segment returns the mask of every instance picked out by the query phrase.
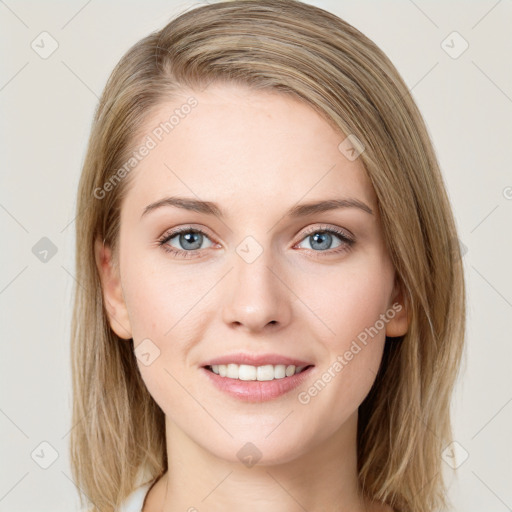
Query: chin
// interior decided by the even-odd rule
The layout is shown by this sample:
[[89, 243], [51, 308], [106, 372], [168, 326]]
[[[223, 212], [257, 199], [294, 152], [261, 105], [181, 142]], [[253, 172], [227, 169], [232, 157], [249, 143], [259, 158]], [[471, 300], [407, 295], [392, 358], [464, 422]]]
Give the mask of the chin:
[[306, 446], [302, 445], [300, 441], [289, 437], [280, 437], [276, 435], [274, 439], [265, 438], [265, 434], [259, 437], [247, 435], [244, 441], [240, 441], [239, 435], [227, 445], [221, 446], [218, 444], [210, 446], [204, 446], [213, 456], [231, 463], [240, 463], [248, 468], [255, 466], [272, 466], [289, 463], [294, 460], [306, 451]]

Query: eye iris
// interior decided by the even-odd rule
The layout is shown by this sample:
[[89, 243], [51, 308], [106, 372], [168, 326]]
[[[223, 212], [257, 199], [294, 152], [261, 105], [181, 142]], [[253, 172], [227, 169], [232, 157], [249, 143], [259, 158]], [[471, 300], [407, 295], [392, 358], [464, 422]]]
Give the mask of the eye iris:
[[315, 249], [314, 244], [317, 243], [319, 238], [324, 240], [325, 241], [320, 241], [320, 245], [315, 248], [322, 249], [328, 249], [332, 240], [332, 235], [326, 232], [318, 232], [313, 235], [311, 235], [311, 237], [313, 241], [313, 243], [311, 243], [311, 247]]
[[[181, 245], [185, 248], [191, 249], [194, 250], [201, 248], [202, 236], [200, 233], [194, 232], [187, 232], [184, 234], [180, 234], [179, 239]], [[186, 247], [188, 246], [182, 242], [190, 243], [194, 244], [194, 241], [189, 239], [196, 237], [197, 237], [195, 244], [193, 247]], [[196, 241], [199, 240], [199, 243]]]

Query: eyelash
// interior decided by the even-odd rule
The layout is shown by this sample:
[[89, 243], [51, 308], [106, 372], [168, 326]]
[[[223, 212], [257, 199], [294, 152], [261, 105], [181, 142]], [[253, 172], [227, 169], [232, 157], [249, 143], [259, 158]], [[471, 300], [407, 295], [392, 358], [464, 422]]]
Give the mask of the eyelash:
[[[191, 251], [186, 251], [174, 248], [168, 245], [167, 242], [176, 236], [182, 233], [194, 233], [201, 234], [209, 238], [210, 238], [207, 233], [200, 229], [185, 226], [169, 232], [167, 232], [158, 239], [158, 245], [161, 246], [164, 251], [171, 254], [175, 257], [193, 258], [203, 249], [199, 249]], [[344, 244], [334, 250], [322, 251], [315, 251], [311, 249], [306, 249], [309, 251], [315, 253], [315, 257], [324, 257], [321, 255], [326, 253], [330, 255], [338, 254], [347, 251], [351, 250], [355, 242], [355, 240], [349, 237], [342, 231], [336, 228], [324, 226], [320, 228], [315, 228], [310, 230], [305, 233], [299, 242], [300, 242], [309, 236], [316, 233], [330, 233], [339, 237]]]

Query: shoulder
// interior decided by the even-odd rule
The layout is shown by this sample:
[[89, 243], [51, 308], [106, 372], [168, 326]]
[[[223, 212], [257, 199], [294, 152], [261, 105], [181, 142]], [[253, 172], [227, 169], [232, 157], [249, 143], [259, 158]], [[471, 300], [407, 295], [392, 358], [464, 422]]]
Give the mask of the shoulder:
[[131, 494], [127, 496], [123, 502], [117, 512], [141, 512], [144, 504], [144, 500], [153, 482], [149, 482], [136, 488]]

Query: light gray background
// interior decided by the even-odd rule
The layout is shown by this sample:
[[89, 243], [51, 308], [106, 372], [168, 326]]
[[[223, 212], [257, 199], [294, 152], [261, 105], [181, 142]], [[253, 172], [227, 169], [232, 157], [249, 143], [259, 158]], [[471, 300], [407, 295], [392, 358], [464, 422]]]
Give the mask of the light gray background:
[[[127, 2], [71, 1], [26, 2], [10, 0], [0, 2], [0, 36], [2, 55], [0, 67], [1, 157], [0, 220], [2, 231], [0, 278], [0, 303], [2, 338], [0, 418], [2, 459], [0, 490], [0, 511], [78, 511], [75, 487], [70, 476], [68, 449], [71, 401], [69, 355], [69, 336], [74, 270], [75, 195], [93, 113], [106, 79], [123, 53], [139, 39], [166, 24], [174, 14], [192, 3], [168, 1]], [[467, 362], [454, 396], [455, 455], [462, 461], [454, 478], [448, 462], [444, 466], [451, 478], [450, 496], [458, 512], [512, 511], [512, 384], [511, 380], [512, 246], [510, 223], [512, 216], [512, 175], [510, 165], [512, 134], [512, 1], [438, 2], [429, 0], [339, 1], [310, 2], [338, 14], [376, 42], [397, 66], [422, 111], [437, 152], [454, 210], [462, 244], [468, 249], [464, 256], [468, 293]], [[30, 46], [44, 30], [50, 33], [60, 46], [51, 56], [43, 60]], [[58, 248], [56, 254], [43, 263], [31, 249], [45, 236]], [[463, 47], [452, 31], [457, 31], [470, 46], [457, 59], [452, 56]], [[48, 442], [59, 456], [46, 470], [37, 463], [51, 463], [52, 449], [41, 443]]]

